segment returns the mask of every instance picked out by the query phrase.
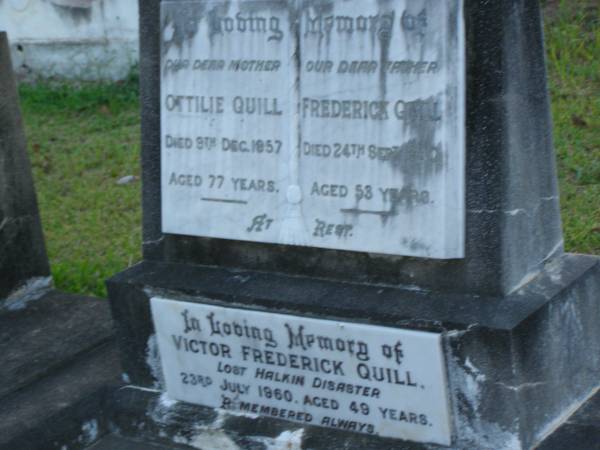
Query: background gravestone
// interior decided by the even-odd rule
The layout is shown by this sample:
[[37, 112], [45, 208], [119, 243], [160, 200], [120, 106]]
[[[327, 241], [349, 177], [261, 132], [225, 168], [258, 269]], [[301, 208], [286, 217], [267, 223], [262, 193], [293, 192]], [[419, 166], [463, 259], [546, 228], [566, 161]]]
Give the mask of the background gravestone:
[[[434, 444], [459, 449], [514, 449], [534, 447], [598, 387], [600, 331], [598, 327], [599, 258], [563, 253], [539, 4], [535, 1], [438, 1], [152, 1], [141, 2], [141, 83], [143, 156], [144, 262], [108, 280], [108, 288], [123, 356], [124, 377], [132, 386], [119, 392], [125, 427], [150, 429], [150, 434], [192, 444], [217, 438], [242, 448], [279, 439], [302, 448], [434, 448]], [[340, 340], [333, 393], [314, 380], [331, 371], [328, 337]], [[335, 163], [326, 157], [336, 143], [357, 144]], [[385, 393], [371, 398], [346, 388], [362, 382]], [[348, 341], [360, 339], [371, 353], [350, 352]], [[363, 374], [360, 357], [368, 357], [379, 376]], [[297, 387], [285, 374], [304, 375], [311, 385]], [[263, 369], [272, 371], [266, 382], [286, 389], [266, 394]], [[289, 339], [285, 356], [265, 352]], [[310, 60], [335, 69], [310, 74]], [[381, 187], [397, 189], [386, 209]], [[308, 359], [303, 366], [294, 365], [291, 349]], [[371, 161], [361, 151], [361, 144], [376, 146]], [[340, 68], [358, 60], [358, 72], [351, 75]], [[300, 326], [312, 337], [310, 346], [299, 335]], [[381, 197], [366, 197], [365, 183]], [[394, 61], [407, 70], [394, 73]]]
[[114, 389], [118, 382], [118, 361], [112, 345], [113, 330], [106, 300], [63, 293], [53, 290], [32, 177], [19, 107], [17, 86], [10, 61], [7, 35], [0, 32], [0, 450], [37, 450], [41, 448], [65, 448], [92, 442], [97, 436], [106, 392]]
[[4, 299], [16, 289], [24, 287], [33, 291], [37, 287], [47, 288], [50, 284], [50, 272], [37, 204], [36, 195], [26, 145], [21, 114], [19, 106], [18, 94], [12, 69], [6, 33], [0, 33], [0, 299]]

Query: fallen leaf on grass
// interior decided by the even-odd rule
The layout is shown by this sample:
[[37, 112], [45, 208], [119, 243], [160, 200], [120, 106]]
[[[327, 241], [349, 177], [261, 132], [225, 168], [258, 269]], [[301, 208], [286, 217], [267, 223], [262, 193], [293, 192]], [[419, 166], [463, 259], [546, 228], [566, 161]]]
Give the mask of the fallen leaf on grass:
[[582, 128], [586, 128], [588, 125], [586, 121], [581, 117], [577, 115], [573, 114], [575, 115], [572, 115], [572, 123], [577, 127]]
[[133, 175], [129, 175], [121, 178], [115, 182], [119, 185], [126, 185], [131, 183], [137, 181], [138, 177]]

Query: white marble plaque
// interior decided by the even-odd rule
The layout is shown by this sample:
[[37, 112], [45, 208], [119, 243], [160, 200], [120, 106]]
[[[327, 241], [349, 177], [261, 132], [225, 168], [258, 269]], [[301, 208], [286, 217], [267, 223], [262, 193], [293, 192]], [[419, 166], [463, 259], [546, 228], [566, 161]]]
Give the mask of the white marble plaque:
[[365, 434], [446, 445], [451, 444], [450, 415], [440, 334], [244, 310], [156, 298], [150, 300], [163, 371], [168, 395], [174, 399], [240, 413], [259, 415]]
[[465, 71], [462, 0], [334, 0], [322, 3], [271, 0], [162, 2], [161, 108], [162, 138], [162, 225], [166, 233], [444, 259], [464, 257]]

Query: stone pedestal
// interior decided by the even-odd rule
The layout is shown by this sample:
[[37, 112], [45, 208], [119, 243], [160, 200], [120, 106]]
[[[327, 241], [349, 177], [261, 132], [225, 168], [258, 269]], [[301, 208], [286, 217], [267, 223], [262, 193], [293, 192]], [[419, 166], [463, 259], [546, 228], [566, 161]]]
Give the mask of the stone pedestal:
[[[598, 383], [600, 357], [593, 349], [600, 344], [600, 329], [595, 326], [600, 306], [597, 301], [600, 290], [600, 262], [598, 258], [565, 254], [546, 267], [540, 276], [509, 296], [497, 297], [437, 293], [389, 286], [377, 286], [284, 275], [167, 263], [145, 262], [113, 278], [108, 285], [123, 356], [123, 370], [131, 385], [150, 390], [164, 391], [160, 359], [150, 309], [150, 298], [157, 296], [183, 301], [346, 322], [383, 325], [387, 327], [437, 332], [442, 334], [452, 416], [452, 448], [514, 449], [531, 447], [551, 432], [593, 393]], [[224, 434], [271, 438], [285, 432], [302, 432], [304, 448], [406, 448], [407, 443], [245, 415], [211, 412], [207, 409], [162, 401], [153, 406], [156, 430], [175, 438], [209, 439], [216, 428]], [[197, 421], [207, 413], [199, 429]]]

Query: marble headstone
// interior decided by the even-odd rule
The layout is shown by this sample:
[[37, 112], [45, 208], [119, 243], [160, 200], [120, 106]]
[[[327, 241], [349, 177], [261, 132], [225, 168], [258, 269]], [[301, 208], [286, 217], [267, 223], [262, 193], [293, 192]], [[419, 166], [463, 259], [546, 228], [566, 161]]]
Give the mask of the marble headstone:
[[440, 334], [326, 320], [197, 304], [156, 297], [152, 301], [152, 310], [167, 392], [170, 398], [226, 410], [235, 413], [257, 414], [321, 427], [346, 430], [364, 434], [449, 445], [451, 441], [450, 412]]
[[461, 0], [394, 0], [383, 3], [352, 0], [296, 9], [294, 2], [246, 0], [240, 2], [202, 1], [168, 2], [162, 4], [161, 105], [162, 228], [165, 233], [443, 259], [464, 257], [465, 229], [465, 49]]

